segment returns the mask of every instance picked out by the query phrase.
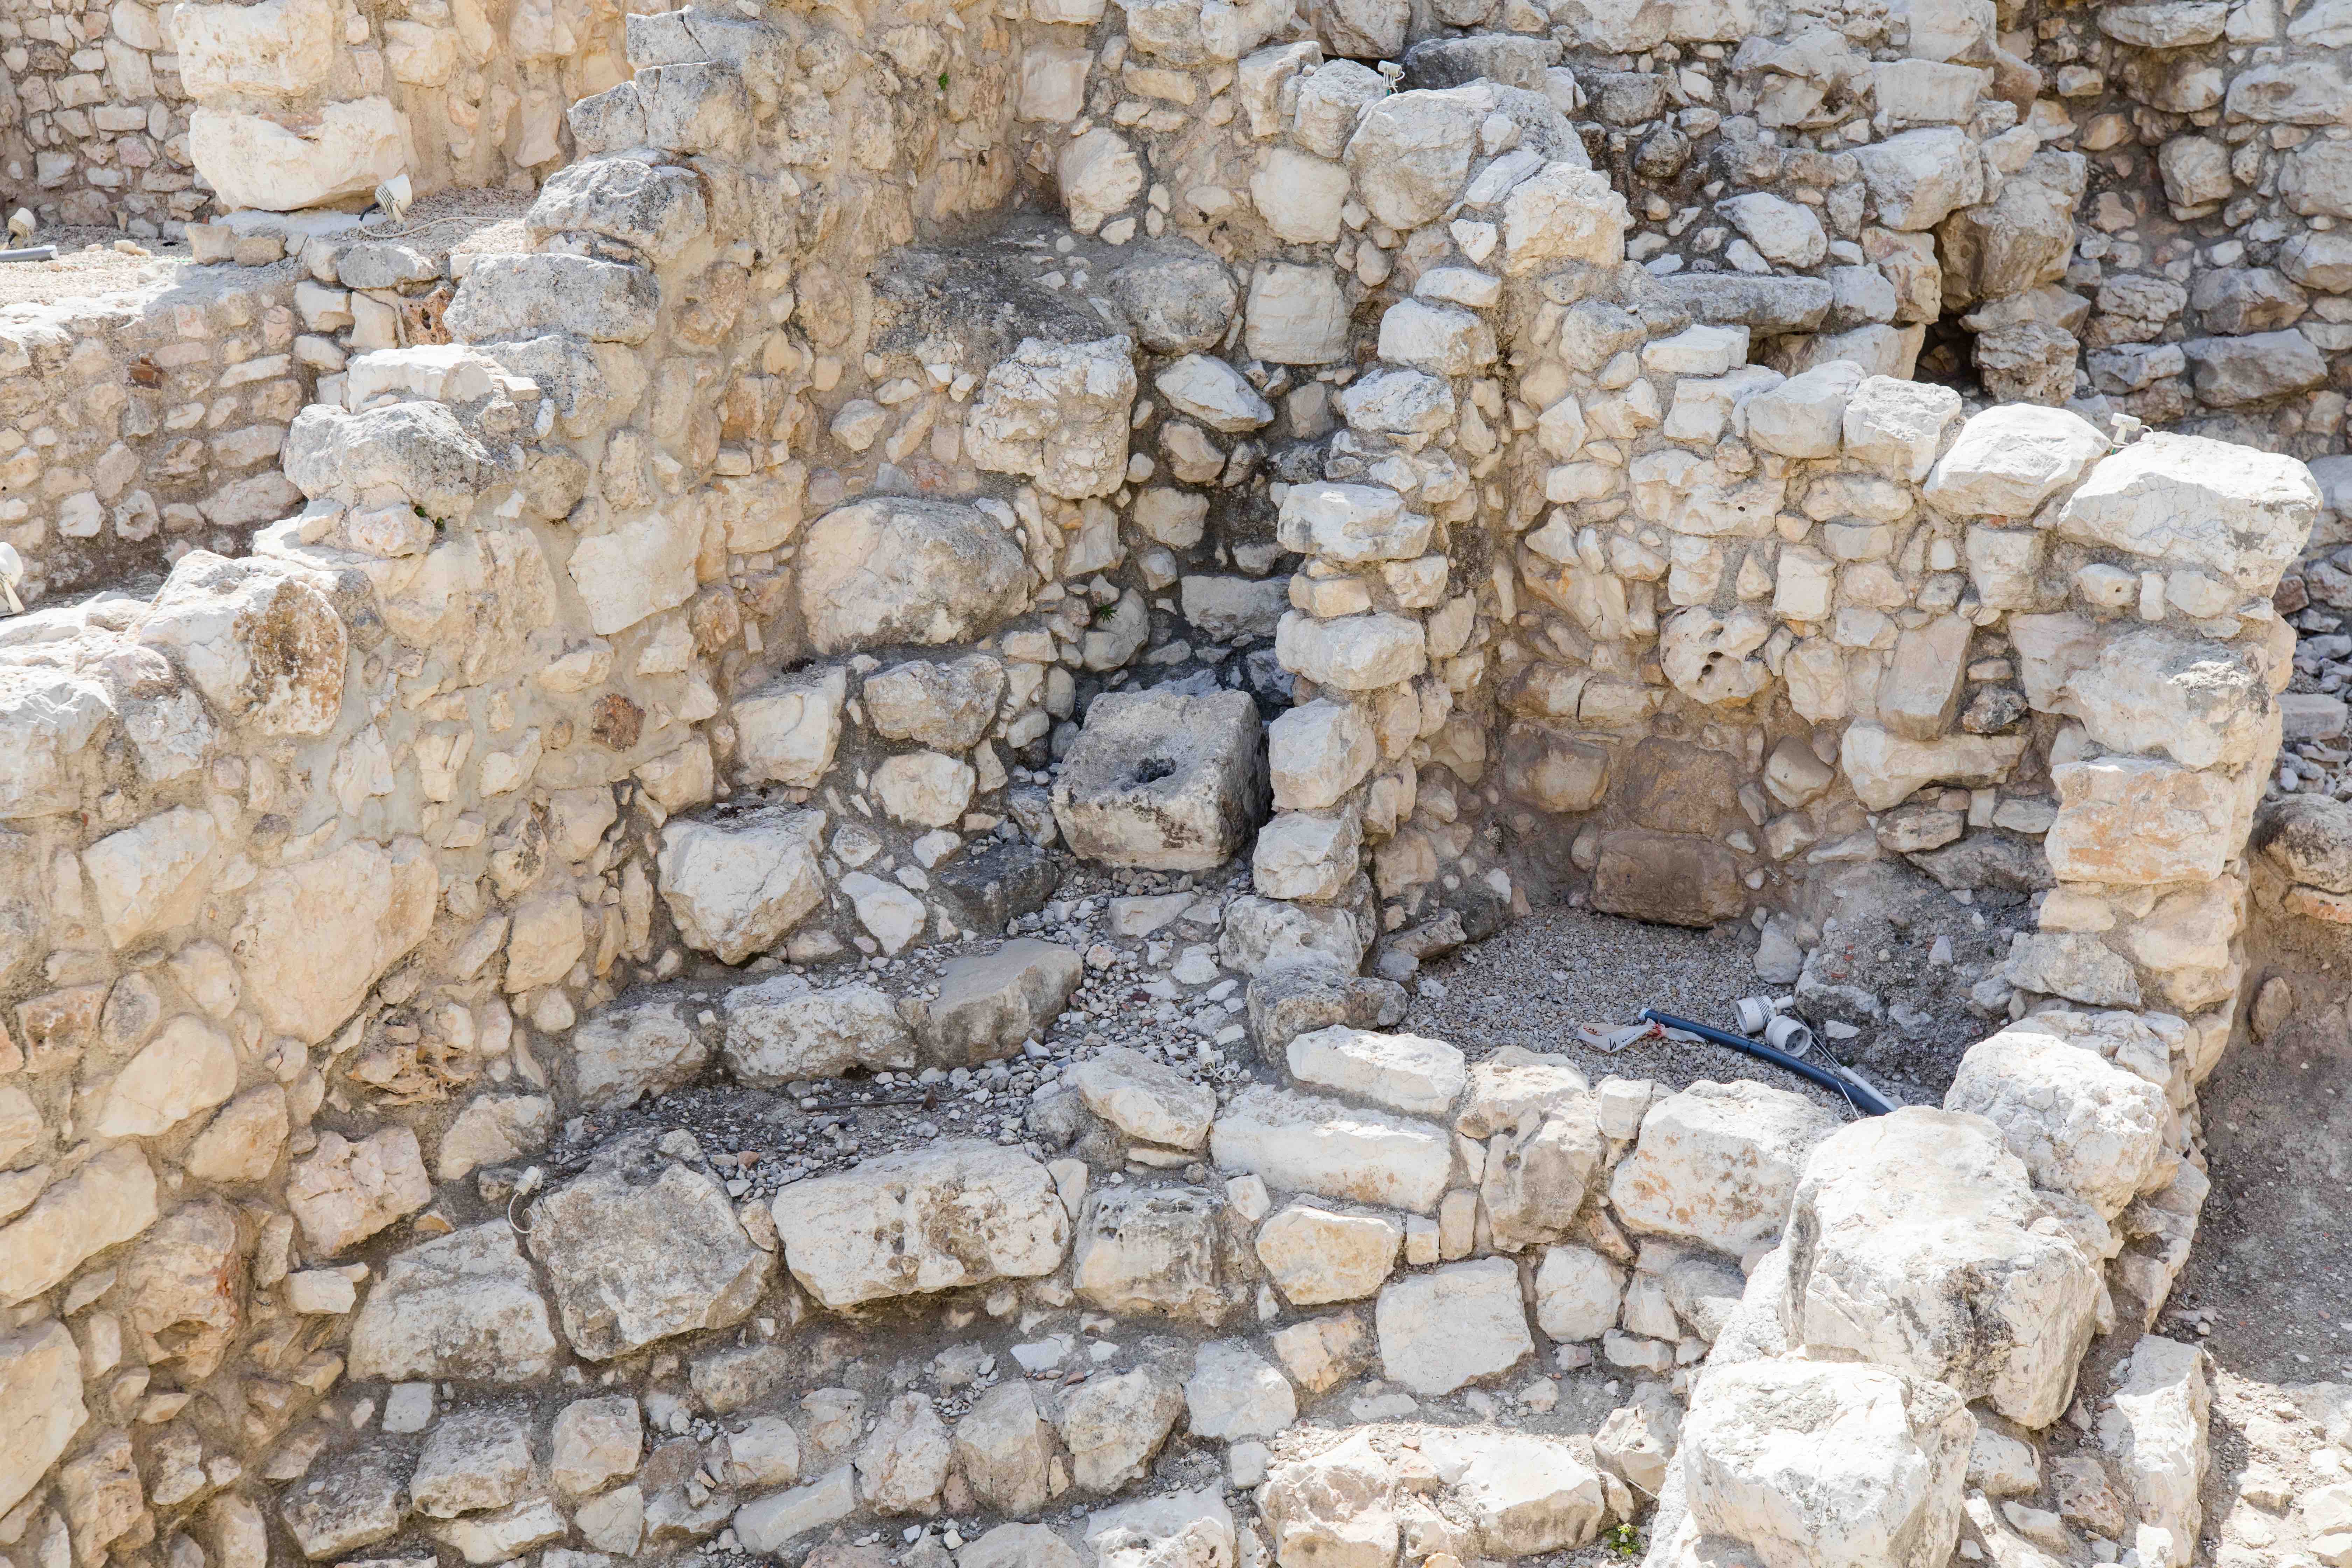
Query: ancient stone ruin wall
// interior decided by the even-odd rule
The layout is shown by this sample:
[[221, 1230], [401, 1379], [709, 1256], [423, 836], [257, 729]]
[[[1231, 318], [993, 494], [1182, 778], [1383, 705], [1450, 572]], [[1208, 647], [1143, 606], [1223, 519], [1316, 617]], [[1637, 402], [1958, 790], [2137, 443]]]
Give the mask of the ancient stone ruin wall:
[[0, 8], [0, 196], [10, 212], [26, 206], [45, 224], [123, 227], [139, 237], [156, 238], [201, 215], [211, 193], [194, 173], [188, 142], [188, 96], [180, 82], [176, 53], [166, 40], [160, 8], [133, 0], [81, 5], [14, 0]]
[[[1587, 90], [1475, 35], [1413, 57], [1402, 92], [1369, 66], [1416, 30], [1403, 10], [1165, 5], [629, 16], [623, 80], [570, 107], [577, 160], [545, 182], [513, 255], [334, 233], [301, 244], [286, 353], [320, 374], [282, 442], [288, 505], [239, 557], [190, 551], [152, 597], [102, 595], [0, 622], [0, 1548], [16, 1568], [441, 1560], [597, 1568], [618, 1557], [1303, 1568], [1539, 1555], [1639, 1522], [1661, 1566], [1753, 1551], [1930, 1568], [1967, 1540], [2002, 1563], [2084, 1364], [2121, 1500], [2098, 1539], [2176, 1568], [2196, 1549], [2205, 1371], [2196, 1348], [2143, 1336], [2186, 1256], [2202, 1194], [2194, 1091], [2231, 1034], [2249, 836], [2288, 667], [2271, 593], [2321, 509], [2294, 459], [1958, 396], [1723, 319], [1625, 249], [1630, 215], [1572, 115]], [[2051, 886], [1941, 1109], [1856, 1122], [1761, 1085], [1658, 1087], [1398, 1033], [1400, 973], [1540, 894], [1693, 922], [1794, 910], [1809, 868], [1914, 854], [1953, 886]], [[1915, 235], [1926, 167], [1864, 191], [1858, 234]], [[1055, 899], [1055, 847], [1131, 874], [1149, 897]], [[1613, 1410], [1563, 1408], [1563, 1372], [1601, 1363], [1638, 1384]], [[1155, 1005], [1192, 1037], [1150, 1055], [1108, 1039]], [[1672, 6], [1659, 46], [1714, 47], [1713, 10]], [[1837, 984], [1783, 913], [1789, 979]]]
[[136, 237], [179, 237], [184, 225], [245, 208], [277, 213], [331, 206], [366, 207], [378, 184], [405, 173], [415, 195], [452, 187], [532, 187], [572, 153], [562, 114], [572, 101], [625, 79], [620, 7], [584, 0], [425, 0], [367, 7], [324, 0], [263, 0], [257, 5], [48, 4], [47, 0], [13, 0], [0, 10], [0, 201], [29, 208], [42, 223], [122, 227]]
[[310, 398], [319, 363], [299, 340], [296, 279], [278, 271], [192, 275], [100, 299], [0, 309], [0, 538], [16, 550], [26, 572], [17, 592], [28, 605], [68, 591], [127, 586], [142, 577], [158, 578], [189, 548], [239, 554], [257, 526], [280, 518], [301, 497], [278, 466], [288, 425]]

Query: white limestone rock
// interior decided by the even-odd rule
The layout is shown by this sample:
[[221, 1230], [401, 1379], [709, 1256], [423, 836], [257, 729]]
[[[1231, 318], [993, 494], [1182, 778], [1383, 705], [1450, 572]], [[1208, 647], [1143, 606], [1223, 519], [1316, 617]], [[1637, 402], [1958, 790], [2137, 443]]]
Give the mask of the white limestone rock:
[[1545, 1248], [1534, 1279], [1535, 1309], [1538, 1324], [1555, 1342], [1594, 1342], [1617, 1323], [1625, 1283], [1624, 1272], [1598, 1253], [1579, 1245], [1564, 1244]]
[[1923, 494], [1931, 504], [1950, 516], [2030, 518], [2051, 496], [2074, 485], [2109, 449], [2108, 438], [2088, 421], [2066, 410], [2011, 404], [1987, 409], [1969, 418], [1930, 473]]
[[2115, 1458], [2129, 1485], [2133, 1530], [2126, 1539], [2149, 1568], [2185, 1568], [2198, 1554], [2202, 1515], [2200, 1496], [2210, 1465], [2210, 1359], [2200, 1346], [2150, 1335], [2142, 1338], [2118, 1372], [2111, 1405], [2099, 1415], [2096, 1430], [2101, 1444]]
[[1998, 1129], [1979, 1118], [1916, 1106], [1842, 1128], [1815, 1150], [1799, 1186], [1788, 1229], [1789, 1274], [1782, 1317], [1792, 1346], [1866, 1360], [1915, 1377], [1937, 1379], [2030, 1427], [2044, 1426], [2063, 1412], [2072, 1395], [2076, 1367], [2094, 1329], [2099, 1282], [2092, 1263], [2032, 1192], [2022, 1163], [2004, 1147]]
[[942, 972], [920, 1034], [925, 1051], [935, 1065], [952, 1068], [999, 1059], [1015, 1053], [1025, 1040], [1039, 1037], [1076, 992], [1084, 975], [1083, 959], [1074, 948], [1023, 937], [1003, 943], [991, 952], [954, 959]]
[[2034, 1185], [2081, 1202], [2109, 1221], [2171, 1169], [2166, 1141], [2173, 1115], [2163, 1088], [2058, 1034], [2045, 1031], [2031, 1016], [1970, 1047], [1945, 1098], [1946, 1110], [1982, 1116], [2000, 1129], [2010, 1151], [2022, 1161]]
[[766, 812], [715, 820], [675, 820], [664, 827], [658, 858], [658, 886], [686, 942], [729, 963], [739, 963], [774, 946], [824, 900], [824, 886], [817, 854], [825, 816], [823, 812]]
[[1233, 435], [1257, 429], [1273, 421], [1274, 409], [1250, 383], [1227, 362], [1194, 353], [1179, 359], [1154, 377], [1153, 384], [1177, 412], [1219, 432]]
[[404, 1125], [386, 1126], [356, 1143], [331, 1131], [322, 1133], [313, 1152], [295, 1163], [289, 1181], [286, 1204], [302, 1227], [311, 1256], [331, 1258], [432, 1201], [432, 1184], [425, 1169], [415, 1132]]
[[748, 1315], [769, 1282], [775, 1258], [746, 1235], [723, 1188], [709, 1173], [662, 1152], [651, 1132], [629, 1135], [598, 1151], [586, 1173], [541, 1197], [532, 1205], [529, 1251], [547, 1270], [565, 1337], [576, 1352], [591, 1360], [612, 1360], [677, 1333], [730, 1326]]
[[1336, 804], [1370, 773], [1380, 758], [1379, 743], [1362, 712], [1351, 704], [1321, 699], [1286, 710], [1266, 731], [1274, 805], [1283, 811], [1318, 811]]
[[54, 1319], [32, 1321], [0, 1340], [0, 1406], [11, 1414], [0, 1436], [0, 1509], [12, 1510], [37, 1485], [82, 1426], [87, 1415], [82, 1394], [82, 1357], [68, 1330]]
[[1841, 1125], [1838, 1114], [1801, 1095], [1746, 1080], [1721, 1085], [1704, 1080], [1654, 1103], [1645, 1115], [1634, 1151], [1617, 1166], [1610, 1185], [1610, 1200], [1622, 1222], [1639, 1230], [1685, 1240], [1738, 1256], [1778, 1238], [1811, 1152]]
[[573, 1400], [558, 1414], [552, 1427], [550, 1474], [559, 1488], [572, 1497], [595, 1493], [614, 1479], [635, 1473], [643, 1452], [643, 1424], [637, 1400], [625, 1394]]
[[500, 1383], [532, 1383], [551, 1373], [558, 1347], [549, 1312], [512, 1229], [502, 1217], [410, 1247], [394, 1256], [351, 1324], [350, 1376], [355, 1381], [454, 1380]]
[[395, 840], [388, 848], [355, 838], [326, 855], [266, 870], [245, 893], [245, 911], [228, 944], [241, 970], [245, 993], [272, 1029], [313, 1044], [325, 1039], [352, 1014], [378, 978], [426, 935], [439, 894], [433, 855], [416, 839]]
[[[964, 448], [968, 458], [982, 469], [1030, 476], [1049, 494], [1071, 500], [1112, 493], [1126, 479], [1130, 411], [1137, 391], [1131, 340], [1118, 336], [1072, 345], [1026, 338], [1012, 356], [991, 369], [965, 422]], [[1065, 149], [1065, 172], [1078, 150], [1101, 136], [1118, 142], [1117, 133], [1099, 127]]]
[[1460, 1097], [1468, 1074], [1463, 1052], [1448, 1043], [1409, 1034], [1385, 1034], [1337, 1026], [1296, 1037], [1286, 1047], [1286, 1058], [1291, 1078], [1303, 1086], [1365, 1100], [1410, 1115], [1443, 1117]]
[[443, 1135], [435, 1152], [435, 1176], [441, 1182], [458, 1181], [479, 1167], [507, 1163], [542, 1150], [554, 1130], [555, 1102], [546, 1096], [487, 1094], [470, 1100]]
[[2098, 463], [2067, 500], [2057, 521], [2058, 536], [2177, 566], [2210, 571], [2247, 595], [2268, 595], [2283, 568], [2302, 551], [2320, 506], [2320, 493], [2308, 468], [2295, 459], [2199, 437], [2153, 433]]
[[1052, 789], [1055, 821], [1075, 854], [1112, 866], [1191, 871], [1209, 870], [1234, 856], [1265, 814], [1266, 787], [1263, 730], [1254, 700], [1247, 693], [1228, 691], [1198, 696], [1159, 690], [1097, 696]]
[[793, 1184], [779, 1194], [772, 1206], [785, 1261], [794, 1279], [824, 1306], [836, 1310], [887, 1298], [967, 1287], [1002, 1278], [1034, 1279], [1058, 1268], [1069, 1243], [1070, 1220], [1049, 1173], [1020, 1151], [970, 1142], [951, 1142], [868, 1159], [843, 1173]]
[[1404, 1237], [1403, 1226], [1390, 1215], [1342, 1213], [1305, 1202], [1288, 1205], [1264, 1221], [1256, 1238], [1255, 1251], [1285, 1299], [1297, 1308], [1369, 1298], [1384, 1284], [1396, 1263]]
[[843, 1078], [853, 1069], [903, 1070], [916, 1066], [916, 1044], [889, 995], [862, 982], [818, 989], [802, 976], [780, 973], [753, 985], [734, 987], [726, 992], [722, 1009], [725, 1029], [721, 1049], [730, 1072], [740, 1083], [775, 1089], [795, 1079]]
[[1095, 1374], [1066, 1394], [1056, 1429], [1071, 1455], [1073, 1481], [1079, 1489], [1097, 1493], [1113, 1492], [1144, 1474], [1187, 1405], [1181, 1388], [1166, 1375], [1149, 1366], [1115, 1375]]
[[1967, 1463], [1977, 1423], [1950, 1388], [1876, 1367], [1770, 1358], [1711, 1369], [1696, 1388], [1676, 1457], [1687, 1513], [1669, 1561], [1749, 1554], [1765, 1568], [1940, 1568], [1953, 1553], [1960, 1523]]
[[1200, 1187], [1133, 1187], [1100, 1189], [1090, 1196], [1074, 1250], [1073, 1283], [1082, 1298], [1102, 1310], [1122, 1315], [1160, 1315], [1216, 1328], [1241, 1311], [1248, 1300], [1256, 1274], [1239, 1217], [1223, 1196]]
[[1470, 1383], [1506, 1373], [1535, 1349], [1522, 1302], [1517, 1268], [1506, 1258], [1490, 1258], [1454, 1264], [1393, 1282], [1381, 1291], [1374, 1313], [1384, 1376], [1423, 1396], [1448, 1394]]
[[428, 1436], [408, 1484], [412, 1502], [416, 1510], [437, 1521], [500, 1509], [513, 1503], [532, 1473], [530, 1434], [518, 1412], [494, 1405], [457, 1410], [436, 1423]]
[[1383, 486], [1330, 482], [1295, 484], [1286, 490], [1277, 512], [1277, 535], [1285, 548], [1321, 556], [1346, 565], [1418, 557], [1425, 552], [1433, 525], [1431, 518], [1407, 510], [1402, 495]]
[[1257, 1173], [1272, 1187], [1426, 1215], [1433, 1213], [1453, 1173], [1453, 1152], [1446, 1135], [1428, 1123], [1265, 1086], [1251, 1086], [1233, 1097], [1211, 1131], [1212, 1157], [1223, 1172]]
[[1244, 1341], [1219, 1341], [1203, 1343], [1195, 1349], [1192, 1373], [1183, 1387], [1190, 1428], [1195, 1437], [1226, 1442], [1271, 1437], [1290, 1426], [1297, 1417], [1297, 1397], [1287, 1380]]
[[[1018, 542], [989, 515], [971, 506], [918, 498], [882, 495], [835, 508], [808, 525], [798, 548], [798, 596], [811, 647], [822, 654], [849, 653], [870, 646], [955, 644], [986, 635], [1028, 606], [1035, 578]], [[1124, 473], [1124, 413], [1118, 457]]]
[[688, 1001], [675, 993], [659, 991], [629, 996], [579, 1023], [570, 1040], [574, 1089], [583, 1104], [592, 1108], [625, 1106], [689, 1082], [708, 1063], [709, 1049], [703, 1032], [687, 1013]]
[[2063, 688], [2063, 710], [2082, 719], [2092, 738], [2112, 751], [2167, 755], [2188, 768], [2238, 767], [2275, 752], [2275, 703], [2252, 654], [2236, 645], [2213, 642], [2168, 628], [2150, 627], [2113, 637], [2100, 646], [2096, 663], [2074, 674]]
[[[325, 105], [303, 130], [291, 129], [268, 115], [200, 104], [191, 113], [188, 134], [189, 156], [227, 207], [296, 212], [372, 192], [377, 185], [404, 172], [406, 135], [401, 114], [387, 98], [373, 96]], [[234, 13], [239, 6], [218, 5], [201, 8], [215, 13]]]
[[1129, 1047], [1112, 1046], [1070, 1070], [1068, 1079], [1090, 1110], [1130, 1138], [1169, 1148], [1194, 1150], [1205, 1144], [1217, 1103], [1214, 1090]]
[[809, 789], [820, 784], [832, 764], [839, 739], [847, 671], [841, 666], [834, 666], [778, 677], [734, 702], [731, 717], [738, 735], [737, 765], [744, 780]]

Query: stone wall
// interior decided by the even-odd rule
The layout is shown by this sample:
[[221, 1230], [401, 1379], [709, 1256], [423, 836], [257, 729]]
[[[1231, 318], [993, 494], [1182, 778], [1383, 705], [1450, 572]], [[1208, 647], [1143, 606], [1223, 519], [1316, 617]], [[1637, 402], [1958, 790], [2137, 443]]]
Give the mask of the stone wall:
[[11, 212], [26, 206], [44, 224], [123, 227], [140, 238], [160, 237], [199, 216], [209, 201], [209, 191], [194, 171], [189, 146], [189, 104], [158, 8], [130, 0], [110, 5], [12, 0], [0, 9], [0, 198]]
[[[2144, 1336], [2186, 1255], [2202, 1194], [2194, 1090], [2232, 1034], [2251, 821], [2275, 746], [2291, 639], [2271, 605], [2322, 503], [2297, 460], [1896, 380], [1912, 322], [1833, 317], [1762, 335], [1709, 303], [1757, 272], [1653, 266], [1586, 109], [1725, 40], [1712, 6], [1635, 6], [1661, 36], [1604, 70], [1521, 49], [1535, 16], [1222, 4], [941, 11], [915, 1], [853, 13], [632, 15], [622, 79], [570, 106], [576, 160], [546, 180], [510, 255], [323, 233], [274, 271], [289, 374], [318, 374], [282, 439], [283, 505], [241, 556], [190, 550], [152, 595], [101, 594], [0, 623], [0, 1546], [16, 1568], [257, 1568], [274, 1561], [700, 1558], [1323, 1568], [1553, 1553], [1639, 1521], [1661, 1566], [1754, 1552], [1927, 1568], [1969, 1543], [2004, 1563], [2088, 1356], [2126, 1371], [2083, 1394], [2128, 1502], [2071, 1521], [2119, 1553], [2181, 1568], [2195, 1547], [2205, 1370], [2195, 1348]], [[1549, 897], [1693, 924], [1760, 918], [1801, 994], [1844, 1006], [1811, 882], [1858, 858], [1904, 855], [1952, 886], [2042, 894], [1945, 1101], [1861, 1122], [1778, 1088], [1589, 1080], [1559, 1059], [1388, 1033], [1416, 963]], [[1779, 276], [1787, 294], [1894, 285], [1940, 164], [1855, 182], [1832, 160], [1816, 192], [1842, 242]], [[1967, 114], [1953, 156], [1980, 182], [2034, 167], [2001, 113]], [[1561, 24], [1580, 61], [1634, 47], [1599, 5]], [[1725, 187], [1759, 258], [1802, 222]], [[1055, 896], [1072, 865], [1112, 868], [1125, 895]], [[296, 102], [355, 104], [342, 56]]]
[[25, 602], [157, 578], [190, 548], [240, 554], [257, 526], [277, 519], [300, 497], [278, 466], [288, 425], [310, 398], [317, 366], [299, 351], [292, 268], [215, 271], [179, 271], [118, 295], [0, 309], [0, 538], [16, 550], [27, 571], [18, 591]]

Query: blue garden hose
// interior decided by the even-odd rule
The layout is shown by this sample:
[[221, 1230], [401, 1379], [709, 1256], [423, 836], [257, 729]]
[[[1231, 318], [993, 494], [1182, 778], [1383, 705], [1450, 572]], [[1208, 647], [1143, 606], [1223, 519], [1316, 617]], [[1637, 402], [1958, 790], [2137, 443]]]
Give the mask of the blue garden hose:
[[1867, 1115], [1888, 1114], [1895, 1108], [1874, 1089], [1859, 1080], [1809, 1063], [1773, 1047], [1728, 1031], [1646, 1008], [1637, 1016], [1639, 1020], [1685, 1032], [1783, 1068], [1845, 1098], [1858, 1112]]

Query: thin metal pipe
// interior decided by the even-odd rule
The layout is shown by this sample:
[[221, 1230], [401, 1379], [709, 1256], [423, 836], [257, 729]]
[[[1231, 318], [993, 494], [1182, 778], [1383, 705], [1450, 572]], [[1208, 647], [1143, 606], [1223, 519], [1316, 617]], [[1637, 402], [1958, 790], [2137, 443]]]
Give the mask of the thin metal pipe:
[[57, 250], [53, 244], [29, 247], [11, 249], [0, 249], [0, 263], [46, 261], [56, 259]]

